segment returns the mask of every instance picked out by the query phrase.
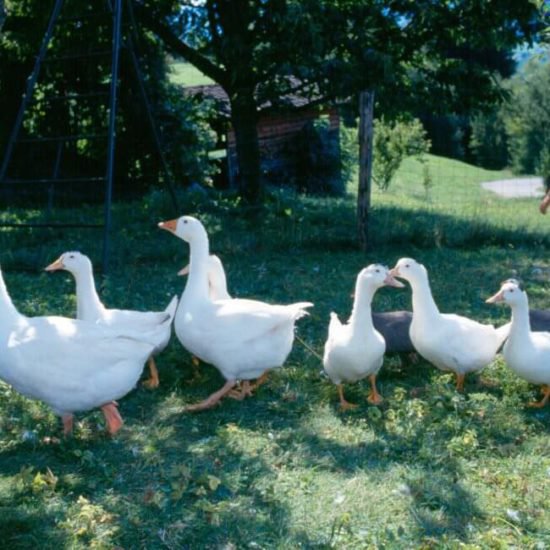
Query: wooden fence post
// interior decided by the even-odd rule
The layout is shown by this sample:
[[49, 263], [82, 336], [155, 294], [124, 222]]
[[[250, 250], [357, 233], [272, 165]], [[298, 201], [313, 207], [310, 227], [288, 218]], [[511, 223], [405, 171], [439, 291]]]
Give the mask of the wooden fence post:
[[368, 227], [371, 192], [371, 181], [373, 154], [372, 150], [373, 140], [373, 120], [374, 98], [374, 91], [362, 91], [359, 97], [359, 110], [360, 114], [359, 129], [359, 176], [357, 202], [357, 225], [359, 245], [362, 251], [367, 251], [369, 244]]

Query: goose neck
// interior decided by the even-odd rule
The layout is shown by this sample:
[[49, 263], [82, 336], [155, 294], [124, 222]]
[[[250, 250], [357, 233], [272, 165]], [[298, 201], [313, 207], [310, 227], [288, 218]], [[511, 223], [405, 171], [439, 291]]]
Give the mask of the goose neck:
[[21, 315], [17, 310], [14, 305], [8, 293], [3, 277], [2, 273], [0, 271], [0, 326], [8, 326], [18, 319]]
[[429, 318], [439, 315], [439, 311], [432, 294], [428, 279], [410, 281], [412, 292], [412, 305], [414, 314]]
[[376, 288], [370, 285], [361, 284], [360, 284], [359, 280], [356, 284], [354, 302], [352, 311], [349, 322], [353, 330], [358, 330], [363, 334], [365, 330], [368, 330], [373, 327], [373, 324], [371, 308], [372, 301]]
[[515, 341], [528, 337], [531, 331], [528, 302], [526, 298], [524, 302], [511, 305], [512, 313], [512, 321], [509, 334], [509, 341]]
[[208, 236], [206, 234], [197, 236], [189, 243], [190, 250], [189, 274], [185, 292], [191, 293], [195, 298], [208, 299], [209, 295], [208, 263], [209, 257], [209, 245]]
[[74, 273], [76, 283], [77, 305], [77, 318], [83, 320], [94, 322], [98, 320], [102, 315], [105, 309], [98, 296], [92, 270], [87, 270]]

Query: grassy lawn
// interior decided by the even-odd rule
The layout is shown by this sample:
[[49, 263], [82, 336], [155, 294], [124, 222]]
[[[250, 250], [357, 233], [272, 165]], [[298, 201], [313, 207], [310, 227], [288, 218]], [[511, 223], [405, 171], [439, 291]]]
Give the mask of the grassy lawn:
[[[483, 303], [505, 277], [520, 276], [526, 283], [532, 307], [550, 308], [549, 218], [538, 215], [536, 199], [506, 201], [479, 189], [478, 182], [503, 176], [430, 156], [434, 186], [426, 193], [417, 161], [407, 161], [388, 193], [373, 192], [372, 230], [373, 250], [365, 255], [354, 249], [354, 192], [342, 199], [303, 198], [288, 192], [273, 193], [261, 223], [241, 217], [237, 202], [221, 195], [208, 202], [199, 196], [181, 193], [186, 213], [200, 217], [210, 232], [212, 250], [224, 260], [231, 294], [277, 302], [314, 301], [312, 316], [299, 321], [295, 346], [285, 366], [273, 373], [255, 397], [240, 403], [229, 399], [213, 410], [191, 415], [182, 409], [220, 387], [224, 380], [212, 366], [202, 365], [197, 371], [175, 337], [158, 361], [162, 385], [156, 392], [139, 387], [119, 403], [125, 426], [113, 440], [105, 436], [101, 413], [80, 414], [74, 438], [47, 444], [48, 437], [61, 435], [60, 421], [44, 406], [27, 400], [0, 383], [0, 539], [6, 548], [336, 548], [550, 548], [550, 407], [536, 411], [524, 405], [538, 396], [537, 389], [515, 377], [499, 358], [482, 372], [467, 379], [467, 393], [456, 393], [453, 379], [422, 361], [412, 364], [407, 357], [387, 356], [378, 384], [385, 401], [379, 408], [367, 404], [368, 383], [349, 385], [345, 395], [361, 407], [349, 413], [339, 412], [335, 387], [319, 374], [330, 310], [348, 317], [355, 276], [362, 266], [377, 261], [391, 265], [405, 254], [423, 262], [430, 271], [433, 293], [441, 309], [500, 324], [508, 319], [509, 310]], [[102, 283], [102, 298], [110, 306], [161, 310], [185, 282], [175, 274], [189, 259], [185, 243], [155, 228], [157, 222], [174, 216], [164, 192], [157, 191], [138, 202], [115, 206], [112, 272]], [[68, 274], [48, 274], [39, 270], [67, 249], [79, 249], [99, 262], [101, 236], [89, 230], [0, 232], [1, 262], [8, 288], [18, 308], [27, 315], [75, 313], [74, 285]], [[375, 310], [409, 309], [410, 290], [382, 289], [375, 298]], [[57, 218], [94, 217], [96, 208], [59, 212]], [[36, 218], [40, 212], [4, 211], [3, 218]]]
[[185, 62], [178, 61], [170, 64], [170, 68], [169, 79], [171, 83], [186, 86], [193, 86], [213, 84], [214, 82], [208, 77], [199, 71], [197, 68], [190, 64]]

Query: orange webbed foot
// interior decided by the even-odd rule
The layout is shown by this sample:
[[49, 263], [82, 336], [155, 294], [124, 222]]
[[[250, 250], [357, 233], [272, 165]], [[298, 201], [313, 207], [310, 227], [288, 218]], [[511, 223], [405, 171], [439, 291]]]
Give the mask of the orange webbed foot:
[[74, 423], [74, 417], [72, 414], [62, 415], [63, 429], [64, 427], [63, 432], [66, 437], [72, 434]]
[[227, 396], [240, 401], [244, 400], [247, 397], [252, 397], [253, 395], [252, 391], [252, 387], [249, 381], [245, 380], [240, 384], [240, 388], [236, 390], [230, 390], [227, 395]]
[[349, 402], [345, 399], [343, 391], [343, 387], [341, 383], [337, 385], [339, 396], [340, 402], [339, 406], [340, 410], [345, 411], [356, 409], [359, 406], [357, 405]]
[[212, 394], [206, 399], [196, 404], [186, 406], [184, 410], [188, 412], [196, 412], [209, 409], [213, 407], [220, 402], [220, 400], [230, 392], [236, 384], [236, 380], [229, 380], [221, 389], [216, 392]]
[[144, 386], [149, 389], [156, 389], [159, 385], [159, 379], [158, 370], [154, 358], [150, 357], [148, 365], [149, 365], [150, 374], [150, 378], [143, 382]]
[[379, 393], [376, 386], [376, 375], [370, 375], [369, 378], [371, 385], [371, 390], [366, 400], [371, 404], [376, 405], [382, 404], [383, 400], [382, 396]]
[[251, 384], [250, 388], [252, 389], [250, 390], [255, 390], [265, 383], [268, 378], [268, 375], [269, 371], [265, 371], [259, 378], [255, 380], [255, 382]]
[[367, 400], [368, 402], [373, 405], [379, 405], [383, 402], [383, 398], [382, 397], [379, 393], [374, 393], [372, 392], [368, 394]]
[[104, 415], [107, 425], [107, 430], [110, 435], [113, 435], [120, 430], [124, 422], [117, 409], [118, 405], [114, 400], [113, 402], [103, 405], [101, 409]]
[[359, 405], [351, 403], [344, 399], [345, 400], [341, 400], [339, 406], [340, 410], [344, 412], [349, 410], [353, 410], [359, 407], [357, 406]]
[[550, 398], [550, 386], [542, 386], [543, 396], [544, 397], [540, 400], [542, 401], [528, 403], [528, 407], [535, 408], [541, 408], [545, 406]]
[[460, 392], [464, 392], [465, 375], [463, 374], [456, 374], [456, 390]]

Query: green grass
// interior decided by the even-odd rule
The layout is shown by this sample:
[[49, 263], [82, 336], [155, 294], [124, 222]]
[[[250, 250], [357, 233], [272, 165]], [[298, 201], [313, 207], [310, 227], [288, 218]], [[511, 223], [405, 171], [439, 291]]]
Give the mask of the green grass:
[[[318, 358], [297, 341], [285, 367], [273, 373], [254, 398], [239, 403], [228, 399], [215, 409], [194, 415], [183, 411], [185, 405], [202, 399], [224, 383], [215, 369], [204, 364], [196, 371], [175, 337], [158, 360], [162, 386], [154, 392], [140, 387], [119, 402], [126, 425], [113, 440], [104, 435], [101, 413], [80, 415], [74, 438], [48, 443], [46, 438], [61, 435], [59, 420], [45, 407], [22, 397], [8, 387], [0, 384], [0, 539], [6, 548], [353, 548], [550, 548], [550, 410], [527, 409], [524, 403], [537, 397], [537, 389], [514, 376], [500, 359], [467, 381], [467, 394], [456, 394], [452, 378], [424, 362], [410, 363], [407, 359], [388, 355], [378, 381], [385, 402], [378, 408], [366, 403], [367, 383], [348, 386], [347, 397], [361, 406], [348, 414], [339, 412], [335, 387], [319, 374], [322, 368]], [[322, 354], [330, 310], [348, 316], [355, 277], [361, 267], [376, 260], [392, 265], [400, 256], [413, 256], [429, 267], [434, 295], [442, 310], [458, 312], [480, 320], [503, 323], [510, 312], [483, 302], [512, 273], [525, 279], [532, 307], [550, 307], [548, 219], [537, 213], [537, 200], [507, 202], [480, 192], [475, 184], [484, 174], [465, 166], [431, 157], [432, 166], [442, 165], [427, 201], [411, 160], [388, 193], [373, 193], [372, 233], [375, 249], [365, 255], [354, 248], [354, 195], [339, 199], [302, 198], [290, 192], [274, 192], [260, 222], [243, 217], [236, 201], [218, 194], [210, 202], [188, 193], [179, 195], [186, 212], [201, 217], [210, 232], [212, 250], [223, 258], [232, 294], [278, 302], [310, 300], [316, 304], [310, 317], [299, 321], [297, 334], [310, 348]], [[174, 217], [164, 192], [158, 191], [138, 202], [117, 205], [114, 212], [112, 273], [102, 282], [102, 297], [109, 306], [161, 309], [185, 284], [175, 273], [189, 260], [186, 244], [155, 227], [159, 220]], [[40, 270], [66, 249], [79, 249], [98, 261], [101, 243], [97, 232], [78, 230], [2, 231], [0, 259], [9, 291], [20, 310], [29, 315], [75, 313], [74, 286], [68, 274], [47, 274]], [[375, 311], [410, 308], [409, 290], [383, 289], [375, 296]], [[58, 222], [77, 215], [92, 219], [96, 208], [56, 212]], [[22, 219], [41, 214], [11, 210], [1, 216]], [[443, 203], [457, 193], [464, 197], [460, 206]]]
[[[432, 178], [432, 185], [428, 190], [422, 185], [423, 173], [423, 166], [416, 158], [406, 159], [387, 193], [375, 188], [373, 195], [373, 203], [391, 211], [395, 207], [406, 208], [414, 217], [426, 214], [437, 220], [444, 218], [454, 218], [462, 227], [458, 235], [435, 235], [439, 239], [450, 239], [450, 244], [462, 244], [470, 231], [477, 241], [479, 237], [478, 232], [484, 232], [497, 238], [507, 232], [511, 232], [531, 237], [548, 235], [548, 221], [537, 213], [535, 198], [506, 199], [482, 188], [479, 183], [512, 177], [509, 171], [494, 171], [478, 168], [459, 161], [428, 155], [426, 165]], [[444, 223], [439, 221], [440, 231], [444, 231]], [[449, 228], [454, 229], [452, 223]]]
[[215, 83], [208, 77], [199, 71], [197, 68], [190, 64], [185, 62], [174, 62], [170, 64], [169, 79], [171, 83], [184, 86], [193, 86], [213, 84]]

